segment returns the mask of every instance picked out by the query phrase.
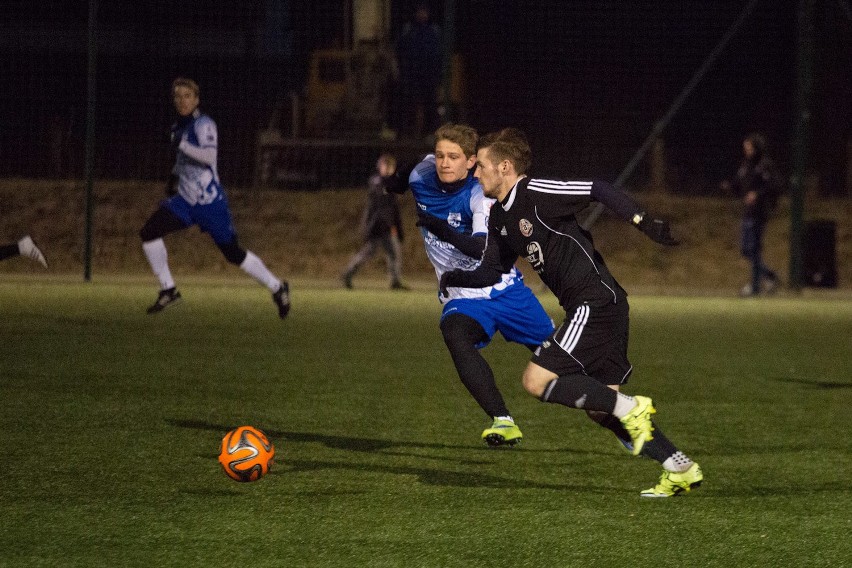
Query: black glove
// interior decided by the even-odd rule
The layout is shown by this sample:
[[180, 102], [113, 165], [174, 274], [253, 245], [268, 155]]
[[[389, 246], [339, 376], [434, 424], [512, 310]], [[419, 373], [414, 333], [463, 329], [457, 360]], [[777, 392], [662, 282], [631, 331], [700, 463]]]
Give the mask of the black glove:
[[446, 240], [445, 236], [452, 230], [448, 223], [444, 220], [438, 218], [421, 211], [418, 211], [418, 219], [415, 226], [426, 228], [430, 232], [442, 240]]
[[165, 190], [165, 195], [168, 197], [172, 197], [178, 193], [178, 189], [179, 179], [177, 175], [171, 174], [169, 179], [166, 185]]
[[635, 215], [632, 221], [635, 226], [653, 240], [658, 243], [668, 246], [674, 246], [680, 243], [672, 237], [669, 222], [664, 220], [654, 218], [643, 212]]

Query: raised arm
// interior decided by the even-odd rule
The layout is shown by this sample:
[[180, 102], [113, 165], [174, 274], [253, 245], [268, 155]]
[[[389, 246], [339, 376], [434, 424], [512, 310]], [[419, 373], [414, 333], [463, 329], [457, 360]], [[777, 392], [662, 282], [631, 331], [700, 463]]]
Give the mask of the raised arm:
[[625, 192], [617, 189], [607, 182], [597, 180], [592, 183], [591, 190], [591, 198], [603, 204], [624, 220], [628, 221], [654, 241], [664, 245], [672, 246], [680, 243], [672, 237], [669, 222], [656, 218], [645, 212], [642, 207]]

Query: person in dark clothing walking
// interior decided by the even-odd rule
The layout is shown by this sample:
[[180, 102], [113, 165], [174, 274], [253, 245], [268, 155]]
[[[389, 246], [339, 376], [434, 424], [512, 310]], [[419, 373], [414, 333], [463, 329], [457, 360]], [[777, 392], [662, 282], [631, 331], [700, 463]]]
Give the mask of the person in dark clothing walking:
[[388, 191], [390, 184], [397, 183], [396, 168], [396, 159], [391, 154], [383, 154], [377, 159], [376, 170], [369, 179], [367, 203], [361, 219], [361, 230], [364, 241], [363, 246], [351, 259], [342, 277], [345, 287], [349, 289], [353, 288], [352, 279], [361, 266], [373, 256], [380, 246], [384, 249], [387, 261], [387, 267], [391, 282], [390, 288], [399, 290], [408, 289], [401, 283], [401, 245], [403, 234], [400, 211], [394, 193]]
[[[751, 264], [751, 281], [741, 289], [740, 295], [744, 297], [756, 296], [763, 292], [770, 294], [776, 290], [780, 282], [776, 273], [764, 264], [762, 256], [764, 231], [767, 222], [775, 208], [783, 185], [781, 175], [768, 153], [766, 140], [761, 134], [752, 133], [743, 140], [743, 158], [733, 182], [723, 182], [723, 188], [732, 190], [736, 194], [742, 197], [744, 206], [741, 228], [741, 253]], [[766, 281], [765, 289], [762, 285]]]

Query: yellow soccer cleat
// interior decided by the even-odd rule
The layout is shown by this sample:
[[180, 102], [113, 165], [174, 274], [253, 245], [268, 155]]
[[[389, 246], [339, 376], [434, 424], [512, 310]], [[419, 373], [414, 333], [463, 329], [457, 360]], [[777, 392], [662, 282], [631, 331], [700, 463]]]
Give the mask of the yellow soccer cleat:
[[489, 447], [513, 446], [521, 442], [523, 436], [521, 431], [514, 421], [505, 419], [495, 418], [491, 427], [484, 430], [481, 437]]
[[643, 497], [650, 497], [654, 498], [663, 497], [673, 497], [698, 487], [702, 484], [703, 478], [703, 472], [697, 463], [693, 463], [691, 467], [684, 472], [676, 472], [664, 471], [660, 478], [658, 484], [654, 487], [644, 490], [639, 494]]
[[650, 398], [642, 396], [635, 396], [636, 405], [627, 415], [620, 419], [625, 428], [630, 435], [632, 440], [632, 455], [636, 456], [640, 454], [645, 443], [653, 438], [652, 432], [653, 428], [651, 421], [651, 415], [657, 412], [653, 406], [653, 402]]

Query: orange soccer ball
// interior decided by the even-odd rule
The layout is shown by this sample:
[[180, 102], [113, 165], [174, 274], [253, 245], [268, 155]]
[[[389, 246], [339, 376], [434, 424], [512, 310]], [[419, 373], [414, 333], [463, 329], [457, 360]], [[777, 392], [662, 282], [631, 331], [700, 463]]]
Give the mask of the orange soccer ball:
[[251, 426], [240, 426], [226, 434], [222, 440], [221, 449], [218, 460], [227, 475], [236, 481], [243, 482], [256, 481], [266, 474], [271, 467], [275, 452], [273, 445], [262, 431]]

